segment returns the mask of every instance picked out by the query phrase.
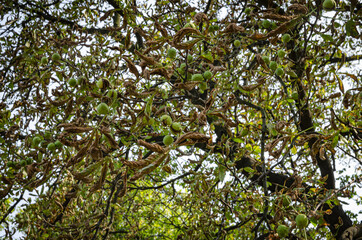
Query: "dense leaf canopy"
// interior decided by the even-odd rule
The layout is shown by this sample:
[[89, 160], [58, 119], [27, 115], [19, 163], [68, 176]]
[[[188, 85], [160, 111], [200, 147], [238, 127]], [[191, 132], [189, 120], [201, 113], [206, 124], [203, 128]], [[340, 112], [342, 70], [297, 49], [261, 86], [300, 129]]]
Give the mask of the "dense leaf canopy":
[[342, 209], [347, 198], [357, 206], [362, 202], [357, 195], [361, 178], [362, 123], [361, 32], [362, 5], [358, 1], [332, 0], [269, 1], [207, 0], [190, 1], [170, 0], [143, 1], [129, 0], [2, 0], [0, 8], [1, 18], [0, 41], [0, 216], [2, 237], [25, 236], [29, 239], [281, 239], [359, 239], [362, 233], [357, 221], [358, 211], [351, 212]]

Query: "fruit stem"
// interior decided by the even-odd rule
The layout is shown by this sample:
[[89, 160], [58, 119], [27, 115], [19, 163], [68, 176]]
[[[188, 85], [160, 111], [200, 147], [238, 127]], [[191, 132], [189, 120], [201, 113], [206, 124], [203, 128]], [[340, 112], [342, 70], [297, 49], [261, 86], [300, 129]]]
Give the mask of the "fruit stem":
[[306, 228], [303, 228], [304, 238], [307, 239], [307, 237]]
[[106, 117], [106, 115], [104, 115], [102, 119], [98, 125], [97, 128], [99, 128]]

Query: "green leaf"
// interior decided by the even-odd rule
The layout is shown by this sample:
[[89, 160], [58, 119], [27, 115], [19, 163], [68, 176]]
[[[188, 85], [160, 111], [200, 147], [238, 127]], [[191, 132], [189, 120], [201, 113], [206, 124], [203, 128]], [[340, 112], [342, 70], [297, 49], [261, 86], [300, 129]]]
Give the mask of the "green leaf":
[[323, 39], [325, 41], [329, 42], [333, 42], [334, 40], [332, 36], [330, 35], [324, 34], [320, 34], [320, 35]]
[[252, 173], [256, 171], [252, 168], [250, 167], [246, 167], [244, 168], [243, 169], [243, 170], [249, 173]]
[[152, 111], [152, 107], [154, 95], [153, 95], [146, 100], [147, 102], [145, 108], [145, 110], [144, 111], [147, 116], [150, 116]]
[[232, 138], [233, 141], [237, 143], [241, 143], [244, 141], [239, 138]]
[[359, 37], [359, 33], [356, 27], [356, 23], [351, 19], [352, 20], [348, 20], [345, 25], [346, 32], [348, 36], [351, 36], [357, 38]]
[[218, 168], [219, 172], [219, 179], [222, 183], [223, 182], [226, 174], [226, 168], [224, 166], [220, 165], [219, 166], [219, 170]]

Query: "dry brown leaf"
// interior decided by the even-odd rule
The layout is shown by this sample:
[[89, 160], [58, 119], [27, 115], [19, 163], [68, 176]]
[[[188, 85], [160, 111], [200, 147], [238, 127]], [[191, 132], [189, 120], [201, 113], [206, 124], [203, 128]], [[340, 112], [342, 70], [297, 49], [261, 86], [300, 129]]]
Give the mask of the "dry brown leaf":
[[73, 156], [67, 164], [67, 168], [68, 167], [72, 165], [75, 164], [81, 160], [86, 154], [88, 150], [91, 145], [92, 141], [91, 140], [94, 135], [94, 132], [92, 132], [91, 136], [88, 140], [88, 141], [87, 145], [80, 149], [75, 156]]
[[281, 133], [282, 133], [283, 128], [287, 125], [286, 121], [278, 121], [275, 126], [276, 131], [277, 131]]
[[258, 65], [260, 65], [267, 71], [269, 71], [269, 69], [267, 65], [262, 58], [263, 57], [259, 54], [256, 54], [255, 57], [257, 61]]
[[136, 67], [131, 60], [130, 61], [127, 57], [123, 57], [123, 59], [126, 61], [127, 65], [128, 69], [129, 67], [130, 72], [134, 74], [138, 80], [139, 77], [139, 73]]
[[252, 33], [254, 34], [248, 36], [248, 38], [252, 39], [253, 40], [264, 40], [268, 38], [266, 35], [255, 32], [256, 33]]
[[150, 57], [142, 54], [137, 50], [134, 50], [135, 53], [143, 60], [149, 65], [156, 65], [157, 63], [154, 57]]
[[148, 159], [144, 159], [136, 161], [128, 161], [123, 158], [120, 159], [121, 162], [125, 165], [129, 167], [130, 169], [135, 170], [140, 169], [147, 166], [152, 163], [153, 158], [152, 157], [150, 157], [154, 155], [151, 155], [151, 156], [147, 158]]
[[341, 96], [341, 93], [339, 92], [332, 94], [329, 96], [329, 99], [332, 99], [337, 98]]
[[199, 25], [201, 22], [206, 21], [208, 22], [209, 21], [207, 15], [205, 13], [201, 12], [197, 13], [196, 13], [193, 18], [194, 21], [196, 25]]
[[190, 82], [182, 83], [175, 83], [174, 86], [175, 88], [180, 89], [184, 89], [189, 91], [193, 89], [193, 87], [194, 89], [196, 85], [200, 84], [200, 82], [194, 81], [188, 81]]
[[194, 39], [188, 42], [182, 42], [183, 37], [187, 35], [192, 34], [201, 35], [201, 32], [200, 34], [199, 30], [189, 27], [185, 28], [183, 28], [178, 31], [175, 35], [173, 39], [172, 45], [176, 48], [179, 49], [188, 49], [192, 48], [195, 44], [201, 40], [202, 39]]
[[4, 189], [0, 191], [0, 199], [2, 199], [6, 197], [6, 196], [10, 191], [13, 185], [13, 184], [14, 183], [10, 184]]
[[88, 166], [80, 172], [74, 172], [73, 175], [76, 180], [81, 180], [86, 177], [88, 176], [97, 170], [103, 164], [104, 160], [104, 159], [101, 160], [96, 162]]
[[319, 150], [319, 156], [321, 160], [326, 160], [325, 153], [325, 149], [324, 145], [322, 145]]
[[144, 68], [143, 72], [142, 70], [142, 77], [147, 80], [151, 79], [150, 78], [150, 72], [147, 68]]
[[112, 10], [108, 10], [110, 11], [106, 11], [103, 15], [104, 16], [101, 16], [99, 20], [102, 21], [103, 21], [109, 17], [110, 15], [114, 13], [114, 11]]
[[266, 38], [268, 38], [276, 36], [278, 34], [282, 34], [288, 31], [296, 25], [302, 20], [302, 16], [303, 15], [299, 16], [290, 20], [289, 21], [284, 23], [275, 29], [269, 32], [266, 36]]
[[164, 38], [168, 38], [168, 35], [167, 30], [160, 25], [157, 20], [155, 22], [154, 20], [155, 27], [156, 25], [157, 30], [159, 30]]
[[127, 192], [127, 180], [128, 176], [127, 174], [127, 170], [123, 173], [122, 178], [122, 189], [121, 189], [119, 194], [119, 198], [122, 199], [123, 195], [124, 197]]
[[244, 32], [245, 30], [245, 28], [241, 26], [239, 26], [235, 23], [231, 23], [225, 28], [225, 30], [221, 32], [223, 33], [235, 33]]
[[140, 35], [146, 39], [150, 38], [149, 37], [144, 30], [139, 27], [135, 27], [137, 28], [134, 28], [134, 33], [136, 33]]
[[59, 106], [63, 106], [67, 101], [69, 101], [70, 98], [69, 98], [62, 100], [52, 101], [50, 97], [48, 97], [49, 102], [53, 105], [59, 107]]
[[201, 142], [207, 142], [210, 138], [210, 137], [205, 135], [201, 133], [195, 132], [189, 132], [180, 136], [175, 142], [176, 145], [182, 142], [187, 139], [190, 139], [194, 141], [194, 143]]
[[258, 83], [256, 84], [246, 85], [240, 86], [243, 90], [248, 91], [252, 91], [259, 87], [261, 84], [262, 86], [262, 83]]
[[101, 130], [101, 133], [105, 135], [105, 136], [108, 140], [110, 144], [113, 149], [117, 149], [119, 148], [118, 144], [110, 133], [110, 129], [108, 128], [103, 127], [99, 130]]
[[138, 144], [145, 147], [150, 150], [154, 152], [163, 153], [164, 151], [163, 147], [156, 143], [149, 143], [143, 140], [139, 139], [138, 142]]
[[108, 169], [108, 161], [106, 161], [103, 165], [101, 172], [101, 174], [97, 182], [91, 187], [90, 192], [92, 193], [101, 188], [104, 183]]
[[[271, 156], [276, 157], [274, 158], [279, 158], [279, 157], [284, 149], [287, 143], [290, 139], [290, 136], [285, 136], [280, 138], [279, 138], [269, 143], [265, 146], [265, 150], [269, 152]], [[282, 142], [278, 149], [273, 151], [274, 148], [278, 145], [281, 140]]]
[[171, 168], [169, 165], [164, 165], [162, 168], [164, 171], [170, 174], [172, 173], [172, 169]]
[[316, 140], [313, 144], [311, 148], [311, 150], [310, 154], [313, 161], [313, 164], [317, 164], [317, 159], [316, 157], [318, 153], [319, 155], [320, 145], [321, 139], [317, 139], [319, 140]]
[[150, 75], [159, 75], [163, 76], [167, 79], [169, 80], [173, 74], [173, 70], [169, 69], [169, 70], [165, 68], [159, 68], [152, 70], [150, 73]]
[[69, 117], [68, 116], [72, 113], [73, 107], [73, 98], [71, 98], [67, 104], [67, 105], [64, 111], [65, 115], [64, 119], [65, 117], [65, 119]]
[[307, 14], [308, 12], [308, 8], [305, 6], [304, 5], [295, 3], [295, 4], [290, 5], [287, 10], [289, 12], [294, 12], [296, 14]]
[[288, 21], [294, 18], [294, 16], [287, 16], [273, 13], [269, 12], [265, 12], [261, 18], [274, 20], [283, 22]]
[[152, 161], [152, 166], [150, 166], [137, 173], [133, 176], [131, 177], [130, 181], [134, 181], [150, 173], [160, 165], [168, 156], [168, 151], [164, 153], [160, 153], [157, 155], [156, 156], [153, 162]]
[[176, 43], [175, 42], [174, 47], [178, 49], [188, 50], [192, 48], [195, 44], [202, 40], [201, 38], [196, 38], [198, 39], [194, 39], [186, 42], [180, 43]]
[[199, 30], [189, 27], [185, 27], [187, 28], [183, 28], [178, 31], [175, 35], [173, 39], [173, 42], [176, 43], [180, 43], [182, 39], [185, 35], [192, 34], [201, 35], [201, 32], [200, 34]]
[[84, 127], [74, 126], [70, 126], [68, 127], [64, 127], [64, 131], [70, 133], [80, 133], [87, 132], [93, 130], [93, 128], [91, 127]]

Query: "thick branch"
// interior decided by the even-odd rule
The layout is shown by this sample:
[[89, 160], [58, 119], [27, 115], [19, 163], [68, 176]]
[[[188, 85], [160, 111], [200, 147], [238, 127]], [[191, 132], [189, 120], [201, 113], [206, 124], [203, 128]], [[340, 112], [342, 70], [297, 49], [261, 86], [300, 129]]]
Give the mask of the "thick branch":
[[108, 34], [117, 30], [113, 28], [86, 28], [70, 20], [58, 17], [55, 17], [45, 12], [39, 10], [35, 8], [29, 9], [24, 5], [22, 4], [16, 4], [20, 9], [30, 12], [28, 13], [34, 12], [37, 16], [42, 18], [51, 22], [58, 22], [71, 27], [77, 30], [78, 30], [92, 34], [97, 33], [104, 34]]
[[344, 62], [348, 62], [362, 60], [362, 55], [356, 55], [352, 56], [343, 58], [332, 58], [325, 61], [320, 65], [321, 66], [319, 67], [324, 66], [329, 63], [335, 63]]
[[[344, 239], [341, 237], [345, 230], [352, 226], [352, 222], [343, 209], [341, 205], [336, 205], [331, 203], [329, 204], [323, 204], [322, 209], [325, 211], [330, 209], [333, 212], [330, 214], [324, 214], [324, 218], [327, 223], [329, 228], [333, 235], [335, 235], [337, 239]], [[278, 192], [283, 189], [287, 189], [291, 188], [295, 185], [296, 179], [295, 177], [291, 177], [281, 174], [267, 171], [267, 181], [272, 184], [268, 186], [268, 190], [272, 192]], [[242, 173], [247, 177], [256, 182], [259, 186], [263, 186], [263, 181], [260, 177], [262, 174], [262, 168], [256, 164], [259, 163], [254, 159], [248, 156], [244, 156], [244, 157], [237, 161], [236, 162], [236, 168], [240, 169], [248, 167], [255, 169], [256, 173], [251, 174], [249, 172], [242, 170]], [[305, 188], [304, 192], [307, 193], [311, 187], [303, 183], [304, 188]], [[339, 225], [342, 223], [344, 225]]]

